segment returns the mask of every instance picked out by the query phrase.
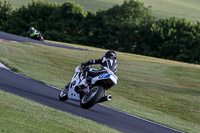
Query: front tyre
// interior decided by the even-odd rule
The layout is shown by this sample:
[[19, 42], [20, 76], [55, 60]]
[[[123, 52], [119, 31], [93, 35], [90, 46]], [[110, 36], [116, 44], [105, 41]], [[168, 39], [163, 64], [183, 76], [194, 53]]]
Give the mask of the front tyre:
[[43, 36], [42, 38], [41, 36], [39, 40], [43, 42], [44, 42]]
[[89, 94], [85, 94], [81, 99], [80, 102], [80, 106], [85, 109], [87, 109], [91, 107], [97, 103], [98, 103], [104, 93], [104, 88], [102, 86], [98, 85], [93, 87], [92, 87]]
[[64, 101], [68, 100], [68, 87], [65, 87], [64, 90], [63, 88], [59, 94], [59, 100]]

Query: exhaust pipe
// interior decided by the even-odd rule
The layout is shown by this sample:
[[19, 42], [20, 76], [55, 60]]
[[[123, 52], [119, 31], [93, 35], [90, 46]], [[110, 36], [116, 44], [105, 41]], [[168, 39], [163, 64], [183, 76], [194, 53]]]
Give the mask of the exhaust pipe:
[[110, 101], [112, 97], [111, 95], [107, 95], [109, 96], [105, 96], [100, 99], [99, 103], [107, 101]]

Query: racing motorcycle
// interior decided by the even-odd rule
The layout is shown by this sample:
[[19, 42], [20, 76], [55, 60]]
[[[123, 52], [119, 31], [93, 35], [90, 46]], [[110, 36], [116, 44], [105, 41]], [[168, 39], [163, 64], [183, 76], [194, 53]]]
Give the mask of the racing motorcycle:
[[75, 73], [72, 78], [71, 82], [66, 85], [61, 91], [59, 94], [59, 98], [61, 101], [65, 101], [69, 99], [78, 100], [80, 101], [80, 106], [85, 109], [87, 109], [93, 106], [97, 103], [103, 102], [111, 100], [112, 96], [110, 95], [106, 96], [106, 90], [110, 89], [112, 87], [117, 84], [118, 77], [111, 71], [107, 70], [109, 71], [107, 73], [103, 73], [99, 75], [90, 75], [90, 71], [95, 71], [98, 69], [92, 68], [87, 66], [89, 70], [89, 73], [87, 79], [88, 85], [83, 89], [89, 89], [89, 93], [85, 93], [84, 91], [78, 91], [79, 89], [79, 83], [82, 81], [83, 67], [79, 66], [77, 66], [75, 70]]
[[37, 31], [35, 36], [30, 38], [33, 39], [41, 41], [44, 42], [44, 41], [43, 37], [41, 33]]
[[43, 43], [44, 40], [42, 34], [39, 32], [37, 32], [36, 35], [36, 40], [42, 41]]

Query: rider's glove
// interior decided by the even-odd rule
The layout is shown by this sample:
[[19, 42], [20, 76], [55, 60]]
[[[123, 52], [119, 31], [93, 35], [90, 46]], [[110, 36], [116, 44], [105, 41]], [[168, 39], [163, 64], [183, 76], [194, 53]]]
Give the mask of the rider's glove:
[[84, 67], [88, 65], [85, 63], [81, 63], [81, 67]]

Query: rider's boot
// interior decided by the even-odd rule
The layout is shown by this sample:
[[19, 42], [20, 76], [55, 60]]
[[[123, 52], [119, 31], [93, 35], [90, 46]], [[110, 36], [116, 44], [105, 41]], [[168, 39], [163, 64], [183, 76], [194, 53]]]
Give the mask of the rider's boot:
[[83, 79], [79, 84], [80, 91], [83, 91], [85, 93], [89, 93], [89, 87], [87, 83], [86, 79]]
[[90, 92], [89, 86], [87, 86], [87, 87], [83, 89], [83, 91], [85, 94], [89, 94]]
[[84, 79], [79, 83], [79, 87], [83, 88], [87, 86], [86, 81], [86, 79]]

